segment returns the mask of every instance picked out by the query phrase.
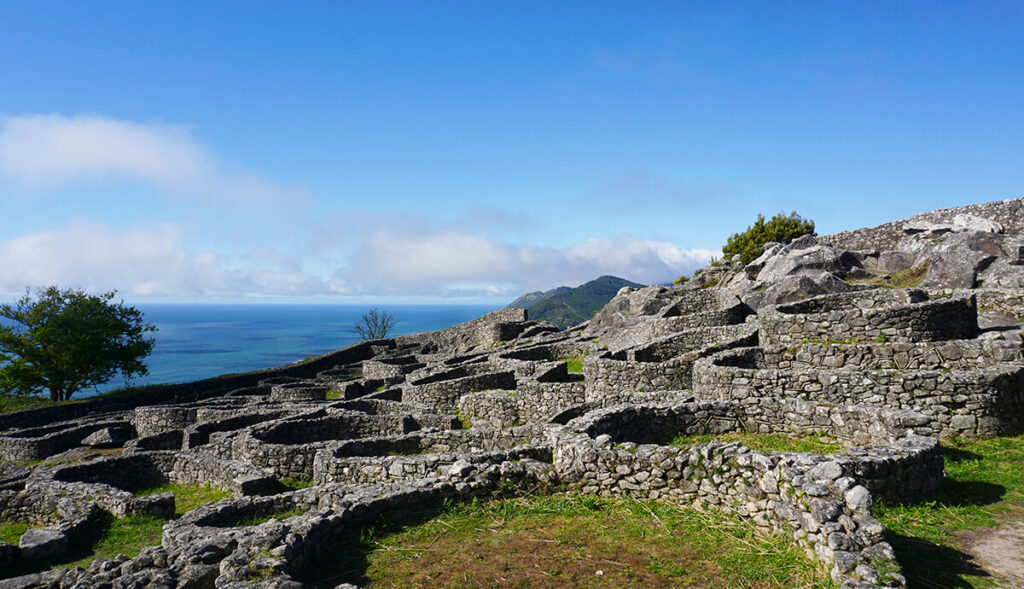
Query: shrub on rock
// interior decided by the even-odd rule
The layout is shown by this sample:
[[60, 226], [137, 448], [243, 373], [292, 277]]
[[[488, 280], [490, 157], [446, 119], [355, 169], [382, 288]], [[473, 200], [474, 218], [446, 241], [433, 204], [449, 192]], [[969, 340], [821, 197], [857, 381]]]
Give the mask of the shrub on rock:
[[722, 249], [725, 257], [739, 256], [739, 260], [746, 264], [752, 262], [761, 254], [766, 243], [776, 242], [785, 244], [803, 235], [814, 234], [815, 226], [814, 222], [803, 218], [794, 211], [787, 216], [780, 212], [767, 221], [759, 213], [757, 221], [744, 232], [734, 234], [728, 238], [727, 243]]

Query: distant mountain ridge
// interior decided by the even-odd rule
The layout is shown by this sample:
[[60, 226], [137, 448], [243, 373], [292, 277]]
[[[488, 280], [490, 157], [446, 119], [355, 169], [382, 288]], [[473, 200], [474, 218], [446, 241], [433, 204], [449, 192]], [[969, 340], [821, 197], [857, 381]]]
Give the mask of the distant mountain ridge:
[[563, 329], [567, 328], [590, 319], [594, 313], [608, 303], [622, 287], [643, 288], [644, 285], [613, 276], [605, 275], [574, 288], [563, 286], [546, 291], [536, 291], [524, 294], [508, 305], [507, 308], [522, 308], [527, 310], [530, 319], [547, 321]]

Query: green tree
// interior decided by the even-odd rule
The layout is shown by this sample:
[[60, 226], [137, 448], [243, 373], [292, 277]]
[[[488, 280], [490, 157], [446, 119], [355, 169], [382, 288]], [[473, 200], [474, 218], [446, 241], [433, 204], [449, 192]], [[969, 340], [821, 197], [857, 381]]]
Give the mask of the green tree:
[[354, 325], [353, 330], [363, 341], [385, 339], [396, 323], [394, 316], [386, 311], [381, 311], [375, 307], [363, 315], [358, 322]]
[[759, 214], [756, 222], [745, 231], [730, 236], [722, 250], [726, 258], [737, 255], [744, 264], [749, 263], [762, 254], [764, 244], [771, 242], [787, 243], [803, 235], [814, 235], [815, 225], [812, 220], [805, 220], [794, 211], [789, 216], [779, 213], [766, 222], [764, 216]]
[[119, 373], [125, 378], [149, 373], [142, 360], [152, 351], [154, 340], [145, 338], [145, 334], [156, 331], [156, 327], [144, 322], [140, 311], [121, 302], [113, 302], [116, 291], [91, 296], [84, 291], [51, 286], [36, 292], [34, 296], [29, 290], [17, 303], [0, 305], [0, 319], [6, 320], [0, 327], [0, 390], [16, 394], [38, 394], [47, 389], [53, 401], [64, 401], [83, 388], [105, 383]]

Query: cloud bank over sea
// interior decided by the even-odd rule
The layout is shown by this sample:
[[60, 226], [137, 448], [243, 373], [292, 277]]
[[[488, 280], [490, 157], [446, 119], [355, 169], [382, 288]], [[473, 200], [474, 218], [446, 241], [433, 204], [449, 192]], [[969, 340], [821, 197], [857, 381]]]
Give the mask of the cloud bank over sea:
[[[306, 190], [271, 181], [249, 170], [228, 168], [212, 150], [198, 141], [186, 125], [148, 124], [92, 115], [37, 114], [0, 118], [0, 176], [10, 194], [57, 209], [81, 186], [100, 186], [123, 195], [109, 209], [90, 216], [115, 217], [115, 222], [96, 221], [84, 216], [69, 216], [61, 226], [19, 233], [0, 241], [0, 292], [16, 293], [28, 286], [62, 284], [96, 290], [117, 289], [123, 294], [142, 297], [187, 298], [365, 296], [496, 298], [513, 297], [525, 291], [582, 283], [604, 273], [644, 283], [664, 282], [703, 266], [716, 253], [706, 249], [685, 249], [666, 241], [644, 239], [627, 234], [590, 238], [560, 247], [518, 243], [502, 238], [502, 228], [532, 224], [529, 219], [479, 210], [455, 223], [444, 223], [398, 211], [330, 210], [331, 224], [311, 210]], [[173, 208], [181, 201], [208, 220], [144, 220], [128, 211], [148, 208], [151, 200]], [[261, 232], [275, 237], [255, 244], [246, 240]], [[237, 235], [231, 220], [249, 227]]]

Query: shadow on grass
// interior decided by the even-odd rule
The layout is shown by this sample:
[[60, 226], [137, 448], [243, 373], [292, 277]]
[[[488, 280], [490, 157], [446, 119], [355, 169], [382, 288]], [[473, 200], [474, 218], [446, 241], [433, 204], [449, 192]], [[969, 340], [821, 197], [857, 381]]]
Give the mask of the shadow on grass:
[[993, 504], [1003, 500], [1007, 493], [1006, 487], [997, 484], [980, 481], [964, 481], [953, 479], [947, 479], [935, 497], [936, 501], [942, 505], [952, 507], [980, 506]]
[[343, 583], [350, 583], [362, 587], [371, 581], [366, 575], [369, 565], [369, 555], [378, 548], [377, 542], [382, 538], [424, 524], [444, 512], [443, 505], [395, 518], [383, 515], [371, 526], [361, 531], [350, 531], [337, 540], [324, 546], [318, 554], [299, 573], [296, 578], [310, 587], [329, 589]]
[[908, 589], [951, 589], [970, 588], [974, 585], [963, 578], [971, 576], [982, 578], [991, 576], [973, 561], [973, 557], [954, 548], [939, 545], [919, 538], [890, 534], [886, 539], [893, 547], [908, 583]]
[[948, 462], [961, 462], [971, 460], [980, 460], [984, 457], [980, 455], [966, 450], [954, 448], [947, 446], [942, 446], [942, 455], [944, 460]]

